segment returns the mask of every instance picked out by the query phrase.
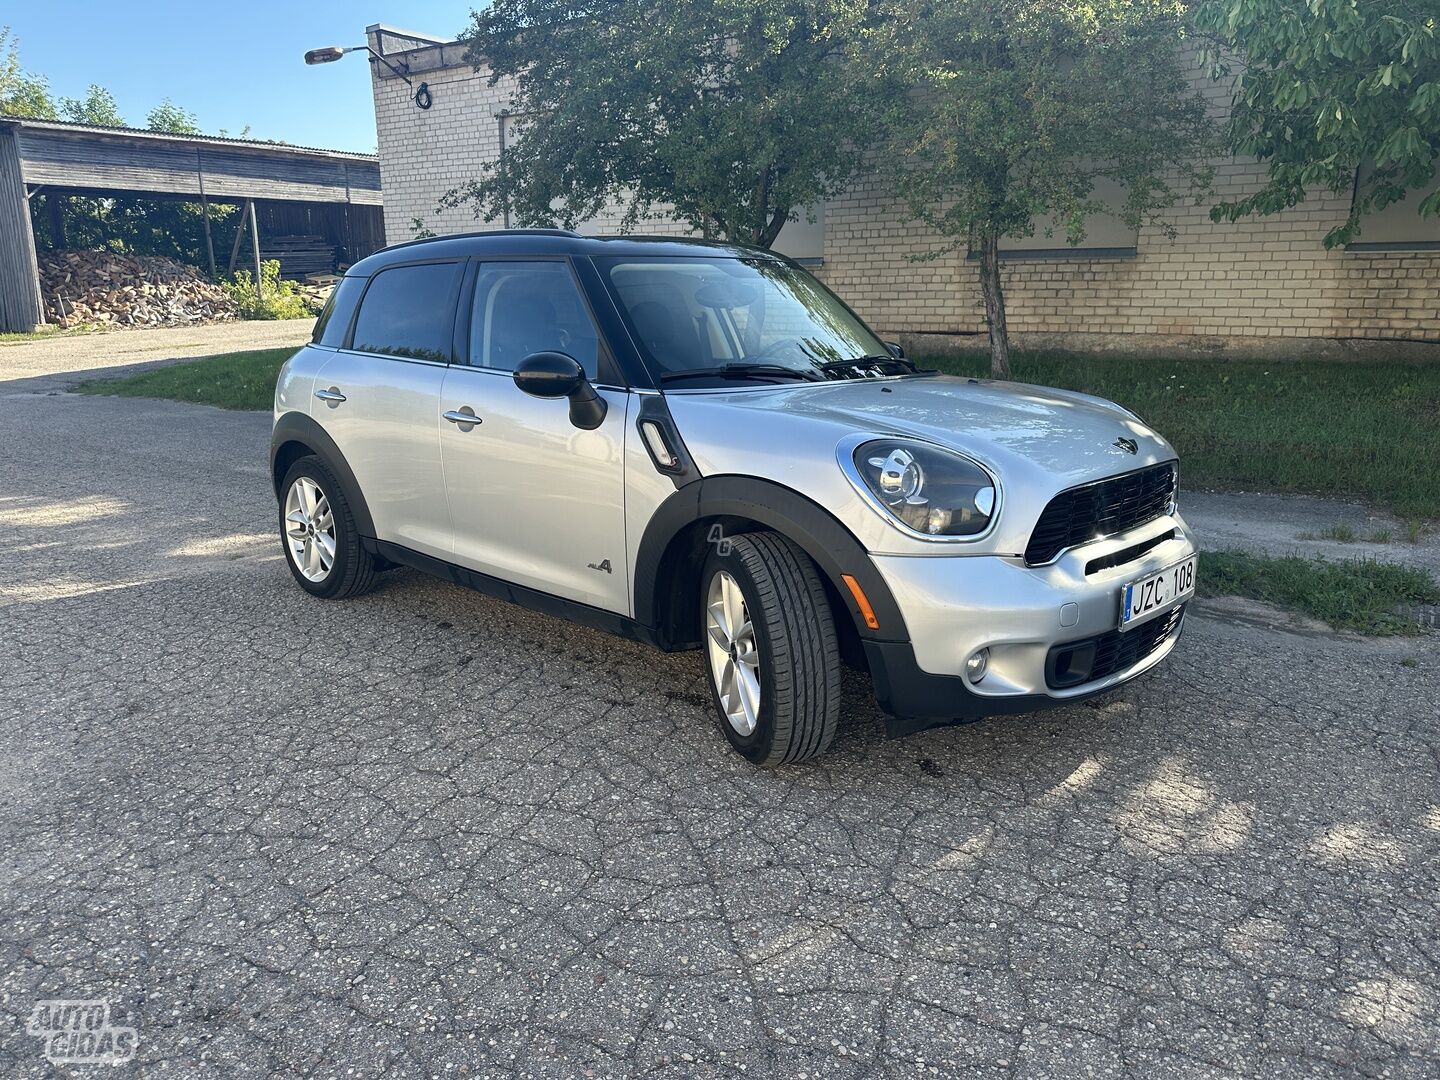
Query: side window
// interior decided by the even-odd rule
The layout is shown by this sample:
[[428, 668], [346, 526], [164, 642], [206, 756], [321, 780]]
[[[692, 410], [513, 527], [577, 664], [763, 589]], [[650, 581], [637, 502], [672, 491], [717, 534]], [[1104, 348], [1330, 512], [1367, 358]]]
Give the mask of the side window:
[[361, 293], [364, 288], [364, 279], [342, 278], [333, 290], [317, 322], [312, 341], [317, 344], [333, 347], [341, 347], [348, 331]]
[[372, 279], [361, 303], [351, 346], [356, 350], [408, 358], [449, 362], [453, 330], [452, 302], [455, 282], [461, 263], [447, 263], [396, 267], [378, 272]]
[[598, 377], [599, 343], [597, 333], [568, 264], [557, 261], [499, 261], [482, 264], [477, 274], [470, 330], [470, 362], [473, 366], [512, 371], [523, 357], [539, 351], [562, 351], [578, 361], [592, 380]]

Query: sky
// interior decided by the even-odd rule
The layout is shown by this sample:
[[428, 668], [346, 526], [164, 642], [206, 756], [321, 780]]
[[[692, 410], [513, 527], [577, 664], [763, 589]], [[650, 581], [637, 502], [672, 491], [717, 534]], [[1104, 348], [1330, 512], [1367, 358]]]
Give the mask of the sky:
[[363, 44], [365, 26], [379, 22], [436, 36], [455, 37], [464, 29], [477, 0], [372, 0], [358, 4], [336, 0], [246, 0], [242, 2], [135, 0], [84, 3], [73, 0], [0, 0], [0, 26], [9, 25], [18, 42], [24, 69], [47, 76], [55, 97], [82, 97], [92, 82], [111, 90], [127, 123], [142, 127], [148, 111], [166, 97], [196, 114], [206, 133], [224, 129], [236, 136], [248, 124], [250, 137], [339, 150], [375, 152], [376, 141], [367, 56], [353, 53], [334, 63], [307, 68], [303, 53], [319, 46]]

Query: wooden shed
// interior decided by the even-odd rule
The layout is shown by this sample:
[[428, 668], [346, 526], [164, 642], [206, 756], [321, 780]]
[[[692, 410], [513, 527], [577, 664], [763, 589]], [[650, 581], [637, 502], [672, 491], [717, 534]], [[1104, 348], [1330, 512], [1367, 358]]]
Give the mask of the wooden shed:
[[296, 232], [322, 237], [358, 258], [385, 246], [379, 164], [375, 156], [220, 137], [182, 135], [45, 120], [0, 117], [0, 332], [30, 331], [44, 321], [28, 199], [42, 190], [63, 194], [186, 198], [198, 202], [253, 203], [263, 239]]

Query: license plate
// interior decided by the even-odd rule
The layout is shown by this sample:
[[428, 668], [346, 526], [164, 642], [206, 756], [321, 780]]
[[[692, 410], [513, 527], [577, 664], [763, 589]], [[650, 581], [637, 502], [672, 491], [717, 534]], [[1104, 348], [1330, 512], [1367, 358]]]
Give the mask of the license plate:
[[1159, 572], [1126, 585], [1122, 594], [1122, 606], [1119, 629], [1125, 630], [1169, 609], [1194, 593], [1197, 558], [1193, 556]]

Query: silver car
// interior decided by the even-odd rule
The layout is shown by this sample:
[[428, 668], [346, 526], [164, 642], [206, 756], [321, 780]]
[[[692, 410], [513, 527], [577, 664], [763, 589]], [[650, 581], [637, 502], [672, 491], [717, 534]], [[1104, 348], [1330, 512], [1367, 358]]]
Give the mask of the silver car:
[[1105, 691], [1155, 666], [1174, 648], [1195, 583], [1196, 545], [1177, 510], [1178, 466], [1173, 448], [1131, 412], [1089, 395], [921, 371], [796, 263], [763, 250], [680, 240], [599, 239], [552, 231], [512, 231], [428, 240], [394, 247], [356, 264], [339, 283], [308, 344], [283, 367], [276, 390], [271, 464], [284, 551], [297, 583], [318, 598], [355, 597], [391, 566], [414, 566], [484, 592], [668, 649], [702, 651], [721, 731], [744, 757], [765, 766], [808, 759], [826, 749], [836, 729], [842, 663], [868, 673], [893, 737], [945, 722], [1040, 708]]

